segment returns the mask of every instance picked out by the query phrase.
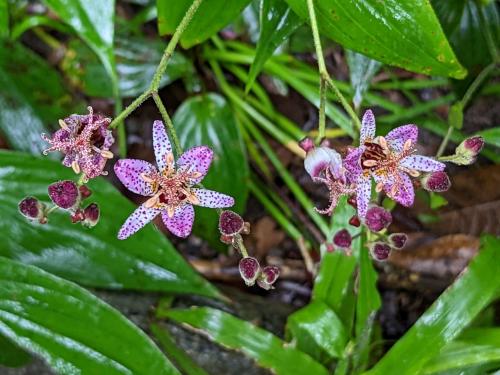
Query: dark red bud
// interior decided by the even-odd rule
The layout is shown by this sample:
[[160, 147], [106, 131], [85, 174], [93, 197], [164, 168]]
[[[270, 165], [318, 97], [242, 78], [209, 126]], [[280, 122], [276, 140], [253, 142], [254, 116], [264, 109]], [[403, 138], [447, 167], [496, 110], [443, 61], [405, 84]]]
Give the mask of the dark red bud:
[[386, 228], [391, 224], [392, 220], [392, 216], [390, 212], [381, 207], [377, 206], [373, 206], [368, 209], [366, 214], [365, 221], [366, 226], [373, 232], [378, 232]]
[[372, 256], [375, 260], [382, 261], [386, 261], [389, 256], [391, 251], [391, 247], [387, 244], [383, 242], [375, 242], [370, 248], [370, 252]]
[[93, 227], [94, 226], [98, 223], [100, 216], [100, 211], [98, 206], [96, 203], [92, 203], [86, 207], [83, 212], [84, 216], [83, 224], [89, 227]]
[[356, 196], [352, 195], [350, 197], [349, 195], [348, 201], [347, 199], [348, 204], [355, 208], [357, 208], [357, 203]]
[[443, 192], [447, 191], [451, 187], [451, 183], [449, 178], [446, 172], [442, 171], [436, 171], [438, 172], [433, 172], [425, 175], [421, 180], [422, 186], [425, 190], [433, 192]]
[[220, 214], [219, 221], [219, 230], [221, 234], [226, 235], [233, 236], [240, 233], [244, 228], [245, 224], [241, 216], [234, 212], [229, 210], [225, 210]]
[[360, 224], [360, 220], [358, 216], [356, 215], [354, 215], [354, 216], [350, 218], [349, 223], [351, 225], [355, 227], [359, 227], [361, 223]]
[[85, 199], [91, 196], [92, 192], [86, 185], [83, 185], [79, 187], [79, 191], [82, 198], [83, 199]]
[[224, 244], [231, 245], [233, 241], [233, 236], [225, 235], [222, 234], [220, 237], [220, 241], [224, 243]]
[[79, 201], [79, 190], [75, 182], [68, 180], [61, 181], [51, 184], [48, 188], [48, 192], [49, 196], [54, 203], [61, 208], [66, 209], [71, 209], [78, 205]]
[[341, 248], [346, 249], [350, 247], [352, 242], [352, 238], [350, 234], [346, 229], [341, 229], [343, 230], [340, 230], [335, 234], [333, 238], [333, 242], [337, 247]]
[[278, 278], [280, 274], [280, 269], [276, 266], [267, 266], [262, 269], [262, 272], [258, 280], [257, 279], [257, 284], [262, 288], [266, 290], [269, 290], [273, 288], [273, 284], [275, 283]]
[[240, 274], [247, 286], [253, 286], [260, 273], [260, 267], [259, 263], [256, 258], [250, 257], [245, 257], [240, 260], [239, 264], [239, 268]]
[[71, 221], [73, 224], [84, 221], [85, 219], [84, 211], [80, 209], [77, 209], [71, 216]]
[[404, 233], [394, 233], [389, 236], [389, 242], [391, 246], [395, 249], [401, 249], [405, 246], [408, 239], [408, 236]]
[[472, 152], [476, 155], [478, 155], [481, 151], [484, 146], [484, 141], [483, 137], [479, 136], [473, 136], [463, 141], [463, 144], [464, 148]]
[[326, 251], [329, 252], [333, 252], [335, 249], [334, 245], [331, 243], [326, 243]]

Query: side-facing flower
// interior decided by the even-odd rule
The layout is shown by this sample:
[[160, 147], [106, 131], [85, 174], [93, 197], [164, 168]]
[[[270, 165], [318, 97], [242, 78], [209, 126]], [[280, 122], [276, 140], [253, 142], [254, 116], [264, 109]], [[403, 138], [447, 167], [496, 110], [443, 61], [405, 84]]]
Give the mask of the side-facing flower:
[[349, 232], [345, 229], [341, 229], [334, 235], [333, 240], [334, 245], [342, 249], [347, 249], [351, 246], [352, 240], [352, 238]]
[[153, 125], [153, 143], [158, 169], [146, 161], [133, 159], [121, 159], [114, 166], [115, 173], [120, 180], [130, 191], [150, 198], [134, 211], [125, 222], [118, 233], [118, 239], [125, 239], [136, 232], [160, 214], [164, 223], [171, 233], [179, 237], [187, 237], [191, 232], [195, 214], [193, 205], [214, 208], [231, 207], [234, 203], [234, 199], [230, 196], [206, 189], [196, 188], [195, 185], [199, 184], [206, 174], [212, 161], [213, 153], [211, 149], [205, 146], [193, 147], [182, 154], [176, 162], [173, 155], [171, 145], [162, 121], [155, 121]]
[[444, 164], [432, 158], [415, 154], [415, 147], [418, 135], [418, 129], [416, 125], [404, 125], [390, 131], [385, 137], [381, 136], [375, 137], [376, 125], [372, 111], [367, 110], [363, 116], [360, 137], [360, 146], [349, 150], [344, 160], [344, 165], [347, 171], [347, 178], [356, 183], [356, 192], [358, 213], [361, 219], [365, 218], [371, 196], [371, 178], [373, 177], [377, 184], [377, 191], [383, 191], [392, 199], [404, 206], [412, 206], [414, 199], [414, 190], [412, 181], [410, 177], [418, 177], [421, 172], [431, 172], [444, 170]]
[[80, 115], [74, 114], [58, 122], [61, 128], [54, 133], [50, 139], [46, 134], [42, 134], [42, 139], [49, 143], [51, 146], [42, 152], [46, 155], [50, 152], [55, 151], [59, 151], [64, 154], [63, 165], [70, 167], [78, 174], [82, 171], [87, 179], [94, 178], [100, 175], [105, 175], [104, 169], [107, 159], [113, 158], [113, 154], [109, 151], [114, 141], [112, 133], [108, 128], [111, 120], [100, 115], [95, 115], [92, 108], [88, 107], [89, 115]]
[[382, 207], [373, 205], [368, 208], [365, 219], [365, 223], [369, 230], [373, 232], [378, 232], [390, 226], [392, 222], [392, 214], [387, 210]]
[[263, 268], [257, 281], [258, 286], [265, 290], [269, 290], [274, 288], [273, 285], [276, 282], [279, 277], [280, 273], [280, 269], [276, 266], [267, 266]]

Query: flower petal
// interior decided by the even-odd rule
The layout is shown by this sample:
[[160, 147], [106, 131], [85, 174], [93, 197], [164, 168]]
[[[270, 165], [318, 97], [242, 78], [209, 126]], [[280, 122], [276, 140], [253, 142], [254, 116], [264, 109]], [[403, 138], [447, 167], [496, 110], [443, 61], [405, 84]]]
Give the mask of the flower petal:
[[215, 191], [204, 189], [192, 189], [192, 192], [195, 194], [199, 201], [198, 205], [203, 207], [216, 208], [221, 208], [230, 207], [234, 205], [234, 199], [229, 196]]
[[335, 178], [339, 178], [342, 165], [342, 160], [340, 155], [334, 150], [327, 147], [317, 147], [307, 153], [307, 155], [304, 161], [304, 167], [309, 174], [312, 178], [319, 177], [324, 170], [329, 167], [331, 171]]
[[358, 214], [359, 218], [363, 220], [365, 218], [368, 207], [371, 197], [371, 181], [370, 177], [366, 177], [362, 175], [358, 178], [358, 183], [356, 189], [356, 194], [357, 206]]
[[151, 184], [144, 181], [140, 176], [140, 174], [150, 172], [156, 170], [154, 166], [148, 162], [136, 159], [119, 159], [114, 166], [114, 170], [116, 175], [125, 187], [134, 193], [146, 196], [150, 196], [154, 193], [151, 187]]
[[179, 237], [183, 238], [187, 237], [191, 233], [194, 220], [195, 214], [193, 206], [189, 204], [186, 204], [177, 208], [175, 211], [173, 216], [169, 217], [167, 212], [165, 211], [162, 212], [162, 219], [165, 225], [171, 233]]
[[127, 238], [136, 232], [143, 227], [157, 216], [161, 211], [156, 209], [144, 207], [144, 203], [136, 209], [127, 219], [120, 229], [118, 233], [118, 239], [122, 240]]
[[192, 179], [192, 184], [196, 184], [202, 181], [208, 170], [212, 161], [213, 155], [213, 151], [209, 147], [205, 146], [198, 146], [189, 149], [181, 155], [177, 162], [178, 169], [182, 168], [186, 170], [190, 170], [192, 172], [197, 172], [200, 174], [199, 177]]
[[[414, 201], [414, 189], [413, 184], [409, 176], [405, 173], [400, 172], [398, 176], [397, 181], [392, 182], [384, 186], [384, 190], [389, 197], [398, 203], [406, 207], [412, 206]], [[393, 192], [393, 187], [396, 182], [398, 184], [395, 192]]]
[[367, 140], [375, 138], [376, 126], [375, 118], [372, 111], [371, 110], [367, 110], [364, 114], [362, 120], [362, 126], [360, 132], [360, 142], [361, 146]]
[[344, 159], [343, 163], [346, 170], [346, 175], [348, 182], [355, 182], [362, 173], [362, 169], [360, 161], [361, 156], [364, 150], [364, 147], [360, 147], [349, 150]]
[[157, 164], [160, 171], [164, 170], [166, 166], [166, 158], [168, 154], [172, 152], [172, 148], [164, 125], [162, 121], [156, 120], [153, 124], [153, 146]]
[[410, 155], [401, 161], [400, 165], [407, 168], [416, 170], [420, 171], [429, 172], [443, 171], [446, 168], [445, 164], [434, 159], [429, 157], [418, 155]]
[[416, 143], [418, 136], [418, 126], [411, 124], [407, 125], [404, 125], [396, 128], [390, 131], [385, 138], [388, 142], [390, 147], [398, 151], [402, 151], [403, 146], [408, 139], [411, 139], [413, 145]]

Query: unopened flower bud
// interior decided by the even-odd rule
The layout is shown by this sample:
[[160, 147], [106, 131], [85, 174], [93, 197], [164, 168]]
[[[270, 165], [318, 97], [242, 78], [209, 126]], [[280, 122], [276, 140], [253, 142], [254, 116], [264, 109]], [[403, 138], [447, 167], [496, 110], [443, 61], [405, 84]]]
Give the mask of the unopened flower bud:
[[392, 220], [392, 216], [390, 212], [381, 207], [377, 206], [371, 206], [367, 211], [365, 218], [365, 223], [369, 230], [374, 232], [378, 232], [386, 228], [391, 224]]
[[245, 224], [241, 216], [234, 212], [229, 210], [225, 210], [220, 214], [219, 221], [219, 230], [223, 235], [232, 236], [238, 234], [243, 231]]
[[475, 162], [478, 155], [481, 151], [484, 145], [484, 141], [483, 137], [479, 136], [474, 136], [464, 140], [455, 150], [455, 155], [446, 158], [447, 160], [460, 165], [469, 165]]
[[253, 286], [256, 280], [259, 276], [261, 271], [259, 263], [256, 258], [250, 257], [245, 257], [240, 260], [239, 265], [239, 271], [241, 276], [245, 282], [247, 286]]
[[82, 185], [79, 187], [79, 191], [82, 199], [85, 199], [91, 196], [92, 192], [86, 185]]
[[325, 244], [326, 248], [326, 251], [329, 252], [333, 252], [335, 249], [334, 245], [331, 243], [327, 243]]
[[348, 204], [355, 208], [357, 208], [357, 200], [355, 195], [351, 195], [351, 197], [350, 195], [347, 201]]
[[46, 223], [45, 216], [44, 208], [44, 204], [40, 202], [37, 198], [33, 197], [27, 197], [18, 203], [18, 207], [21, 214], [27, 218], [31, 220], [37, 220], [41, 223]]
[[315, 147], [314, 142], [311, 138], [307, 137], [306, 137], [299, 142], [299, 146], [307, 153], [311, 151]]
[[438, 171], [426, 174], [425, 174], [421, 180], [422, 187], [427, 191], [436, 192], [443, 192], [447, 191], [451, 187], [451, 183], [449, 178], [446, 172], [442, 171]]
[[408, 236], [404, 233], [394, 233], [390, 235], [388, 239], [390, 244], [392, 248], [397, 249], [401, 249], [405, 246], [408, 239]]
[[374, 242], [370, 247], [370, 253], [373, 258], [378, 261], [386, 261], [389, 256], [391, 251], [391, 247], [386, 243], [382, 242]]
[[276, 266], [267, 266], [262, 269], [261, 275], [257, 281], [257, 284], [262, 288], [266, 290], [269, 290], [273, 288], [273, 284], [275, 283], [278, 278], [280, 274], [280, 269]]
[[55, 204], [61, 208], [66, 209], [73, 209], [78, 205], [80, 196], [79, 194], [79, 190], [75, 182], [68, 180], [61, 181], [51, 184], [48, 188], [48, 192], [49, 196], [53, 202]]
[[343, 230], [340, 230], [335, 234], [333, 238], [333, 242], [337, 247], [341, 248], [346, 249], [350, 247], [352, 242], [352, 238], [350, 234], [346, 229], [341, 229]]
[[353, 215], [349, 220], [349, 224], [355, 227], [359, 227], [361, 223], [360, 224], [360, 220], [358, 216], [359, 215]]
[[99, 206], [95, 203], [92, 203], [86, 207], [83, 212], [84, 218], [82, 224], [86, 226], [91, 228], [97, 224], [99, 220], [100, 214]]

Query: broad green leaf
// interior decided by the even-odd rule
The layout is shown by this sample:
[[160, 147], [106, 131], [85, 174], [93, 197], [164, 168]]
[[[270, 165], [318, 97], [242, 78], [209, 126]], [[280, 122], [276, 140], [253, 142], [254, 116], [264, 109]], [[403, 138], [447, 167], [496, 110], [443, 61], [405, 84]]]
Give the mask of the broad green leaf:
[[47, 132], [46, 124], [56, 122], [58, 118], [65, 117], [72, 106], [72, 99], [65, 89], [58, 73], [41, 58], [30, 50], [17, 43], [4, 42], [0, 42], [0, 99], [0, 130], [5, 136], [10, 146], [15, 149], [38, 154], [47, 146], [40, 137], [40, 133]]
[[[116, 37], [115, 52], [120, 93], [121, 97], [135, 97], [146, 91], [151, 83], [152, 78], [163, 54], [166, 45], [163, 41], [137, 36], [133, 37], [124, 35]], [[92, 52], [84, 44], [75, 39], [69, 44], [70, 52], [65, 55], [65, 70], [72, 80], [76, 80], [76, 85], [81, 85], [85, 94], [95, 97], [113, 97], [112, 82], [101, 63]], [[193, 63], [178, 51], [171, 58], [167, 69], [160, 82], [160, 88], [182, 77], [186, 77], [194, 74]]]
[[[346, 0], [342, 1], [330, 0], [319, 0], [314, 1], [319, 28], [321, 33], [339, 43], [345, 47], [387, 64], [398, 66], [411, 71], [432, 75], [439, 75], [457, 78], [463, 78], [467, 72], [460, 64], [454, 54], [442, 30], [438, 20], [428, 0], [390, 0], [381, 2], [377, 0]], [[308, 22], [308, 15], [306, 0], [286, 0], [292, 8], [299, 16]]]
[[117, 85], [115, 62], [113, 51], [115, 0], [44, 0], [45, 3], [65, 22], [71, 26], [80, 37], [83, 40], [91, 47], [101, 60], [108, 74], [112, 79], [114, 84]]
[[497, 127], [485, 130], [477, 133], [477, 135], [479, 135], [483, 137], [486, 143], [491, 145], [493, 146], [500, 147], [500, 126], [497, 126]]
[[272, 373], [279, 375], [287, 375], [291, 374], [298, 375], [325, 375], [329, 373], [322, 365], [315, 361], [308, 355], [288, 345], [277, 337], [265, 330], [222, 311], [210, 308], [203, 307], [198, 308], [171, 310], [166, 312], [165, 316], [179, 323], [189, 327], [206, 336], [211, 340], [225, 347], [240, 351], [252, 358], [262, 367], [270, 369]]
[[419, 373], [428, 361], [434, 357], [469, 325], [476, 315], [496, 297], [500, 289], [500, 279], [498, 275], [500, 271], [500, 240], [491, 236], [484, 236], [481, 240], [481, 249], [479, 253], [471, 262], [466, 271], [451, 287], [446, 290], [409, 330], [390, 350], [374, 368], [366, 374], [373, 375], [388, 375], [393, 374], [402, 375]]
[[0, 257], [0, 332], [28, 351], [43, 357], [54, 370], [62, 374], [127, 374], [136, 373], [161, 374], [178, 374], [178, 372], [155, 345], [150, 338], [113, 308], [103, 302], [84, 289], [74, 284], [47, 273], [35, 267], [26, 265]]
[[54, 29], [62, 33], [68, 34], [72, 34], [73, 30], [65, 24], [48, 16], [40, 15], [29, 15], [22, 20], [16, 23], [13, 27], [11, 33], [11, 39], [14, 40], [18, 39], [21, 35], [32, 28], [42, 26], [46, 26]]
[[323, 363], [328, 364], [332, 359], [340, 357], [348, 340], [348, 335], [341, 321], [332, 309], [322, 302], [314, 301], [289, 316], [287, 322], [287, 332], [292, 337], [298, 349], [310, 355], [317, 360]]
[[217, 291], [193, 270], [178, 253], [169, 241], [150, 224], [128, 239], [120, 242], [116, 237], [118, 230], [135, 206], [125, 198], [108, 182], [102, 178], [97, 178], [90, 181], [88, 185], [93, 192], [88, 202], [97, 202], [101, 210], [101, 220], [93, 229], [87, 229], [79, 225], [72, 225], [68, 213], [57, 211], [51, 214], [48, 224], [43, 225], [29, 222], [18, 213], [17, 203], [26, 196], [32, 195], [49, 204], [50, 200], [47, 195], [47, 186], [54, 181], [76, 178], [71, 168], [65, 168], [58, 162], [14, 152], [0, 152], [0, 205], [2, 212], [0, 219], [0, 233], [4, 239], [0, 242], [0, 255], [28, 264], [35, 265], [49, 272], [87, 286], [120, 289], [124, 288], [129, 289], [183, 293], [193, 293], [216, 297]]
[[249, 75], [245, 90], [247, 92], [249, 91], [268, 58], [272, 56], [276, 49], [288, 39], [288, 37], [303, 23], [300, 19], [290, 8], [284, 0], [262, 0], [261, 7], [261, 11], [260, 34], [256, 49], [255, 57], [250, 68]]
[[346, 55], [349, 69], [351, 85], [354, 90], [353, 102], [355, 107], [359, 108], [362, 102], [363, 97], [370, 85], [372, 79], [382, 65], [380, 62], [369, 58], [362, 54], [350, 50], [346, 50]]
[[19, 347], [10, 340], [0, 334], [0, 366], [15, 367], [20, 367], [26, 364], [31, 360], [31, 356], [25, 351]]
[[0, 0], [0, 38], [4, 38], [8, 37], [9, 33], [9, 17], [8, 4], [8, 0]]
[[[178, 134], [181, 145], [185, 150], [191, 147], [201, 145], [207, 145], [215, 152], [212, 164], [207, 175], [202, 182], [205, 188], [218, 191], [233, 197], [236, 203], [232, 210], [240, 213], [244, 211], [248, 194], [249, 169], [243, 139], [237, 122], [230, 107], [224, 98], [220, 95], [211, 93], [190, 98], [179, 107], [173, 118], [173, 122]], [[218, 215], [216, 210], [204, 208], [196, 208], [195, 233], [208, 240], [215, 245], [219, 245]]]
[[[189, 48], [204, 41], [226, 26], [236, 18], [251, 0], [234, 0], [230, 1], [222, 0], [206, 0], [202, 2], [190, 23], [182, 35], [180, 40], [182, 47]], [[173, 34], [178, 25], [193, 2], [192, 0], [177, 0], [173, 1], [167, 0], [157, 0], [158, 14], [158, 23], [160, 35]]]

